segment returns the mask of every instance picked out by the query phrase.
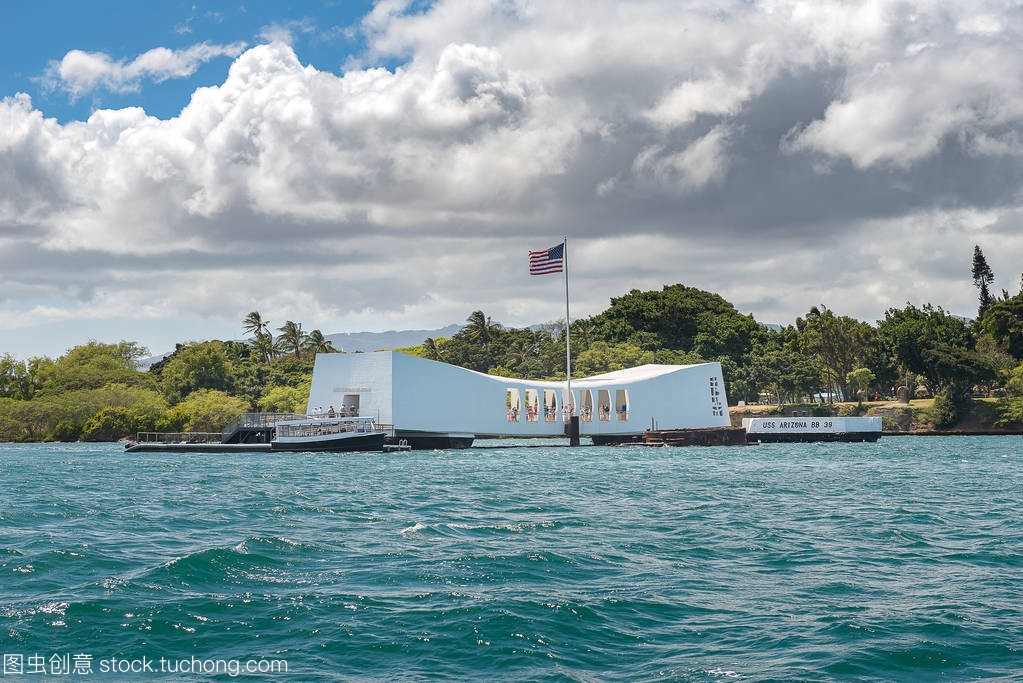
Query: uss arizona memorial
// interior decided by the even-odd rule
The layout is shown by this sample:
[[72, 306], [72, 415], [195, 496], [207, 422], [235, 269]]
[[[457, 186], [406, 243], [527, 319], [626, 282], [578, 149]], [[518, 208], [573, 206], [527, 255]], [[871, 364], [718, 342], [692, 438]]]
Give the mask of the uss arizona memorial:
[[402, 439], [417, 447], [465, 447], [478, 437], [542, 437], [563, 436], [573, 407], [579, 418], [580, 436], [590, 437], [595, 444], [614, 443], [641, 435], [645, 429], [694, 429], [731, 426], [720, 363], [690, 365], [646, 365], [572, 380], [570, 397], [565, 382], [537, 381], [494, 376], [393, 351], [349, 354], [320, 354], [316, 357], [307, 413], [332, 408], [375, 418], [380, 425], [390, 425], [395, 439]]

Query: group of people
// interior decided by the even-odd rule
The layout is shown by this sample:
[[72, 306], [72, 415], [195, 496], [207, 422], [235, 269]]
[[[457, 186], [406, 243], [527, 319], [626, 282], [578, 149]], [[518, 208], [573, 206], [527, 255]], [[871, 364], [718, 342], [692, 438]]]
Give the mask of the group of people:
[[312, 417], [325, 417], [329, 418], [342, 417], [358, 417], [358, 409], [354, 406], [347, 406], [343, 405], [336, 410], [331, 404], [325, 411], [322, 406], [318, 406], [312, 409], [311, 414]]
[[[556, 422], [557, 406], [543, 405], [544, 422]], [[610, 421], [612, 409], [610, 405], [599, 405], [598, 410], [598, 420], [603, 421]], [[538, 422], [539, 407], [527, 405], [525, 410], [527, 422]], [[507, 418], [509, 422], [519, 422], [519, 409], [516, 404], [507, 409]], [[592, 406], [586, 405], [581, 408], [580, 417], [583, 422], [592, 422]], [[622, 404], [618, 419], [623, 420], [627, 419], [627, 404]], [[566, 422], [569, 416], [569, 408], [564, 409]]]
[[[558, 405], [543, 405], [543, 422], [552, 422], [558, 418]], [[611, 405], [601, 405], [596, 408], [597, 419], [606, 422], [611, 421]], [[540, 407], [535, 405], [526, 405], [526, 422], [535, 422], [539, 419]], [[579, 411], [579, 417], [584, 422], [593, 422], [593, 406], [585, 405]], [[508, 406], [507, 415], [508, 422], [519, 422], [519, 405]], [[628, 405], [623, 403], [617, 419], [623, 420], [628, 418]], [[571, 414], [571, 408], [564, 408], [565, 419], [567, 422]]]
[[[556, 407], [544, 405], [543, 408], [544, 422], [553, 422], [556, 418]], [[531, 422], [535, 422], [538, 420], [539, 408], [535, 406], [526, 406], [526, 421]], [[508, 421], [513, 422], [519, 421], [519, 410], [517, 406], [513, 406], [508, 409], [507, 414]]]
[[[598, 408], [598, 421], [610, 421], [612, 409], [610, 405], [600, 405]], [[581, 419], [585, 422], [592, 422], [592, 406], [584, 406], [581, 412]], [[623, 404], [619, 412], [619, 419], [623, 420], [627, 419], [627, 405]]]

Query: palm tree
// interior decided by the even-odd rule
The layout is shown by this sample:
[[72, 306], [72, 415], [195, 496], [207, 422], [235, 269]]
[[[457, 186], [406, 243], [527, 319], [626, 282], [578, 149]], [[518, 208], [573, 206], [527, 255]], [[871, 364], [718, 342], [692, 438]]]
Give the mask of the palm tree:
[[251, 311], [243, 320], [243, 328], [247, 333], [251, 334], [255, 337], [258, 337], [260, 333], [269, 333], [269, 321], [263, 320], [261, 314], [257, 311]]
[[289, 352], [293, 352], [296, 358], [301, 358], [301, 352], [306, 335], [301, 328], [301, 323], [296, 323], [289, 320], [277, 330], [281, 333], [277, 340], [279, 347], [284, 351]]
[[335, 353], [339, 351], [333, 345], [331, 341], [327, 340], [319, 329], [313, 329], [306, 337], [302, 345], [303, 349], [309, 351], [314, 354], [321, 353]]
[[256, 335], [250, 343], [253, 351], [269, 365], [272, 359], [276, 354], [276, 349], [272, 335], [268, 332], [257, 332]]
[[436, 343], [435, 339], [431, 338], [428, 338], [424, 340], [422, 347], [424, 357], [431, 360], [439, 361], [443, 361], [443, 357]]
[[249, 342], [253, 351], [269, 365], [276, 354], [272, 336], [269, 331], [269, 321], [263, 319], [259, 311], [252, 311], [243, 318], [243, 329], [254, 337]]
[[469, 339], [475, 342], [482, 348], [487, 349], [492, 341], [493, 333], [500, 326], [493, 323], [490, 318], [481, 311], [474, 311], [467, 319], [468, 324], [466, 329]]

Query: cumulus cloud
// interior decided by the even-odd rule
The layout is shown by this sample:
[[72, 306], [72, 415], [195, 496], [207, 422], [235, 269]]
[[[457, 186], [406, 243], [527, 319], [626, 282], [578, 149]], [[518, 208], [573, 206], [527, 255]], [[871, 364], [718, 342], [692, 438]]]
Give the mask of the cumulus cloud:
[[46, 79], [51, 88], [65, 90], [75, 98], [101, 88], [120, 93], [137, 91], [145, 80], [160, 82], [170, 79], [190, 76], [204, 63], [219, 57], [237, 57], [245, 48], [245, 44], [240, 42], [226, 45], [217, 45], [204, 42], [180, 50], [158, 47], [141, 54], [131, 61], [117, 60], [102, 52], [89, 52], [75, 49], [70, 51], [58, 62], [51, 63], [46, 75]]
[[[949, 48], [927, 47], [908, 54], [900, 61], [878, 63], [867, 73], [859, 73], [849, 80], [842, 97], [831, 104], [822, 118], [812, 123], [796, 137], [794, 148], [815, 150], [834, 156], [846, 157], [860, 168], [885, 163], [908, 168], [921, 159], [937, 153], [943, 143], [961, 138], [969, 141], [977, 132], [998, 138], [1012, 137], [1011, 127], [1023, 117], [1023, 98], [1016, 95], [1023, 86], [1023, 76], [1016, 69], [1006, 69], [1004, 51], [978, 42]], [[975, 151], [984, 153], [983, 147], [974, 147]]]
[[302, 319], [327, 331], [443, 326], [480, 307], [507, 324], [528, 324], [561, 316], [559, 297], [545, 279], [524, 277], [525, 252], [568, 234], [573, 261], [573, 310], [585, 316], [624, 291], [680, 281], [719, 292], [763, 321], [787, 323], [816, 303], [872, 321], [890, 305], [929, 301], [966, 313], [974, 307], [967, 269], [973, 243], [984, 247], [993, 268], [1013, 289], [1023, 246], [1014, 235], [1021, 209], [1023, 96], [1020, 15], [996, 0], [941, 2], [930, 0], [693, 2], [593, 0], [584, 10], [570, 0], [439, 0], [428, 6], [396, 0], [377, 3], [361, 24], [367, 47], [339, 74], [304, 63], [285, 39], [244, 50], [238, 45], [149, 52], [128, 63], [73, 50], [54, 68], [71, 93], [138, 87], [143, 80], [181, 76], [217, 55], [235, 56], [224, 82], [197, 90], [177, 117], [159, 120], [139, 108], [95, 111], [87, 120], [61, 124], [44, 116], [24, 94], [0, 101], [0, 293], [0, 314], [23, 321], [102, 317], [101, 310], [142, 311], [151, 319], [196, 316], [229, 321], [256, 307], [273, 319]]
[[637, 173], [651, 175], [659, 184], [676, 185], [683, 189], [698, 189], [709, 182], [721, 179], [727, 170], [726, 145], [728, 134], [727, 127], [717, 126], [705, 135], [690, 144], [683, 150], [675, 152], [666, 150], [660, 146], [655, 146], [644, 149], [635, 159], [634, 169]]

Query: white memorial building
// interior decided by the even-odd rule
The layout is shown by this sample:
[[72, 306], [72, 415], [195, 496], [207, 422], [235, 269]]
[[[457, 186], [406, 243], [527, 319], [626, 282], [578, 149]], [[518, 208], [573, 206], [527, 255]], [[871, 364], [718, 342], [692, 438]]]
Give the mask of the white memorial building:
[[418, 447], [466, 447], [476, 438], [503, 437], [563, 437], [572, 406], [579, 416], [580, 436], [591, 438], [595, 444], [612, 443], [641, 435], [645, 429], [692, 429], [731, 426], [719, 362], [690, 365], [647, 365], [571, 380], [571, 401], [564, 382], [538, 381], [498, 377], [393, 351], [347, 354], [317, 354], [307, 413], [333, 409], [375, 418], [378, 424], [393, 428], [394, 436]]

